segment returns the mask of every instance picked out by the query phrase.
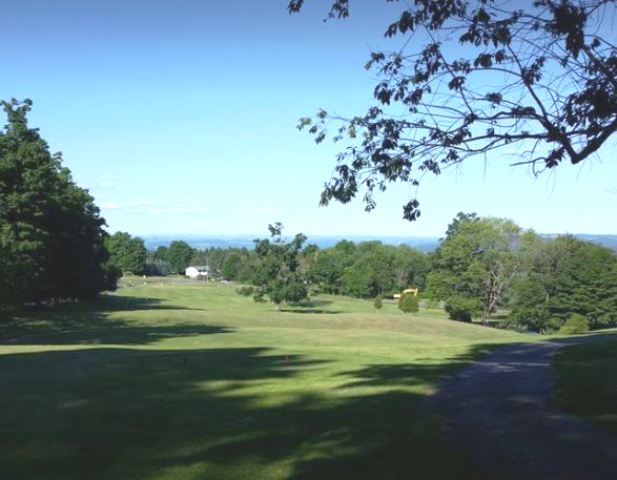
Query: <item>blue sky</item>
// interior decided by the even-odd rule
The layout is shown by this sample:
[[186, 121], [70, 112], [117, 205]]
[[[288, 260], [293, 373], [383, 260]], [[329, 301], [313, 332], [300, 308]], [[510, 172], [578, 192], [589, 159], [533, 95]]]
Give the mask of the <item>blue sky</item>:
[[615, 140], [611, 140], [595, 158], [581, 166], [565, 165], [536, 179], [524, 167], [514, 168], [507, 166], [513, 160], [502, 155], [488, 160], [474, 159], [457, 170], [424, 181], [419, 192], [423, 211], [420, 221], [411, 223], [401, 220], [401, 206], [413, 192], [405, 185], [397, 185], [378, 197], [378, 209], [367, 215], [360, 202], [318, 208], [320, 188], [331, 175], [339, 145], [315, 145], [309, 136], [294, 129], [299, 117], [312, 114], [322, 107], [341, 114], [359, 114], [370, 102], [375, 79], [362, 68], [371, 50], [388, 45], [380, 33], [401, 6], [379, 2], [358, 2], [350, 20], [323, 22], [328, 1], [309, 0], [303, 14], [288, 16], [285, 0], [243, 1], [177, 0], [173, 2], [132, 0], [22, 0], [3, 5], [1, 98], [30, 98], [35, 102], [30, 124], [39, 128], [53, 151], [61, 151], [78, 184], [90, 190], [112, 230], [124, 230], [136, 234], [265, 234], [268, 222], [283, 221], [288, 233], [300, 231], [316, 235], [441, 235], [458, 210], [511, 218], [524, 227], [543, 232], [616, 233], [617, 216], [617, 169]]

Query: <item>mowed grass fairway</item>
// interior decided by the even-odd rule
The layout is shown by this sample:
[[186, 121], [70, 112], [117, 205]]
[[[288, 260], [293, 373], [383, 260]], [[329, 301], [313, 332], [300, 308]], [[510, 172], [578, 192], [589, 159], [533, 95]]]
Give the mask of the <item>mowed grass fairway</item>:
[[394, 304], [388, 304], [377, 314], [370, 301], [328, 296], [317, 297], [309, 305], [276, 311], [272, 304], [258, 304], [235, 293], [235, 287], [219, 285], [174, 286], [165, 284], [128, 287], [94, 302], [35, 313], [12, 324], [0, 323], [0, 479], [147, 479], [419, 478], [462, 477], [467, 466], [454, 452], [444, 451], [436, 435], [438, 419], [423, 415], [415, 400], [430, 393], [439, 379], [496, 344], [530, 339], [520, 334], [447, 321], [441, 311], [424, 311], [416, 317], [400, 313]]

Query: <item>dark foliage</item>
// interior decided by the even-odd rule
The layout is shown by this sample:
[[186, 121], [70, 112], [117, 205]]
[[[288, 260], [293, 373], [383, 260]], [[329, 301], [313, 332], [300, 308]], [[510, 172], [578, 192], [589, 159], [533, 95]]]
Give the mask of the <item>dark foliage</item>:
[[173, 241], [170, 245], [166, 252], [166, 261], [168, 262], [170, 270], [172, 274], [184, 274], [186, 269], [190, 264], [194, 253], [193, 249], [184, 241]]
[[26, 118], [32, 104], [29, 100], [22, 102], [14, 101], [1, 103], [8, 118], [8, 123], [0, 133], [0, 303], [11, 304], [57, 299], [92, 297], [102, 290], [115, 288], [116, 269], [103, 267], [108, 255], [104, 245], [106, 234], [102, 228], [105, 222], [89, 193], [75, 184], [68, 169], [62, 166], [61, 154], [51, 154], [46, 143], [40, 136], [38, 130], [29, 128]]
[[400, 297], [398, 302], [398, 306], [401, 311], [405, 313], [417, 313], [419, 310], [419, 301], [417, 296], [410, 293], [403, 293]]

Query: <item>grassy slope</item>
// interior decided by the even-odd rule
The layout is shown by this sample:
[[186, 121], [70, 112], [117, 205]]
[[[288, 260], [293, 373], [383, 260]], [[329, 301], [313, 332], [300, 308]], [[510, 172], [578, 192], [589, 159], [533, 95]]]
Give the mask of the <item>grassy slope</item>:
[[433, 421], [414, 412], [414, 400], [430, 392], [440, 378], [493, 344], [521, 340], [518, 334], [447, 321], [439, 311], [427, 311], [414, 318], [400, 313], [392, 303], [376, 314], [370, 302], [338, 297], [320, 296], [311, 306], [276, 312], [270, 304], [259, 304], [235, 294], [233, 287], [150, 285], [125, 289], [91, 304], [66, 306], [58, 311], [38, 314], [0, 332], [0, 478], [141, 478], [164, 479], [230, 478], [390, 478], [460, 476], [465, 465], [452, 451], [444, 463]]
[[557, 383], [555, 396], [557, 404], [567, 411], [586, 418], [609, 431], [617, 434], [617, 341], [607, 341], [598, 343], [567, 347], [557, 354], [554, 363], [557, 373]]

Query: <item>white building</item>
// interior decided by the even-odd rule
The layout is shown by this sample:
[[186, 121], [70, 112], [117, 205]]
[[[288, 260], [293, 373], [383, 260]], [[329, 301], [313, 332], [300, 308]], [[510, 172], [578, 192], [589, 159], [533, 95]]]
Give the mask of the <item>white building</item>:
[[189, 266], [185, 271], [185, 275], [190, 278], [201, 278], [205, 277], [207, 280], [208, 274], [208, 267], [206, 266]]

